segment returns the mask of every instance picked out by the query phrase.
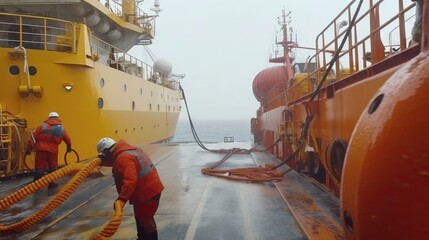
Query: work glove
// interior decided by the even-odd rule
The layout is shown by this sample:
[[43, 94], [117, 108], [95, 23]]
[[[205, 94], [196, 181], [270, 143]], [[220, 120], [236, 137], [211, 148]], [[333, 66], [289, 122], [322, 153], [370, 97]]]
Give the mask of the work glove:
[[32, 151], [31, 149], [26, 149], [25, 153], [26, 155], [30, 155]]
[[115, 200], [113, 207], [116, 212], [116, 206], [118, 205], [122, 208], [123, 208], [125, 204], [125, 200], [124, 202], [123, 200], [118, 198], [118, 199]]
[[67, 146], [67, 153], [70, 153], [72, 150], [71, 146]]

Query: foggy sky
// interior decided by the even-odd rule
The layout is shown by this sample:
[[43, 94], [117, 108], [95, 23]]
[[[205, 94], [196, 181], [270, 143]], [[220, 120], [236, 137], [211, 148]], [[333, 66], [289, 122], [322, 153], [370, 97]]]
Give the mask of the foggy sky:
[[[283, 9], [291, 13], [291, 24], [297, 37], [299, 45], [303, 46], [314, 47], [315, 37], [346, 5], [348, 1], [340, 0], [321, 1], [317, 0], [246, 0], [190, 0], [186, 1], [170, 0], [160, 0], [160, 6], [163, 10], [156, 22], [156, 36], [150, 48], [157, 58], [165, 58], [173, 64], [173, 73], [186, 75], [181, 84], [185, 92], [191, 114], [194, 119], [249, 119], [255, 117], [259, 104], [253, 95], [252, 84], [254, 77], [262, 70], [273, 65], [268, 63], [268, 56], [274, 44], [275, 29], [278, 29], [277, 18], [281, 16]], [[180, 118], [187, 118], [185, 107], [182, 101], [183, 110]], [[132, 50], [139, 53], [143, 52], [143, 48], [139, 47]], [[146, 0], [145, 5], [153, 5], [153, 0]]]

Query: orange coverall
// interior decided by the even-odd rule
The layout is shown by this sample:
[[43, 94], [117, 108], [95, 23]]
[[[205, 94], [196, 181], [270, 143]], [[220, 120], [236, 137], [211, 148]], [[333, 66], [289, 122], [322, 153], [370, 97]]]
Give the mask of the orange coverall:
[[36, 128], [34, 135], [35, 144], [31, 138], [27, 145], [27, 151], [31, 151], [34, 147], [36, 151], [35, 158], [35, 170], [34, 181], [42, 177], [44, 172], [47, 170], [51, 172], [57, 169], [58, 165], [58, 145], [63, 141], [67, 144], [67, 149], [71, 149], [71, 141], [68, 134], [62, 125], [60, 119], [56, 118], [49, 118]]
[[127, 143], [123, 140], [119, 140], [113, 152], [113, 157], [114, 161], [112, 170], [117, 190], [119, 195], [118, 198], [126, 203], [128, 201], [133, 205], [138, 234], [138, 239], [144, 239], [153, 240], [157, 239], [157, 228], [154, 220], [154, 216], [158, 208], [161, 194], [164, 187], [156, 169], [149, 156], [140, 149]]

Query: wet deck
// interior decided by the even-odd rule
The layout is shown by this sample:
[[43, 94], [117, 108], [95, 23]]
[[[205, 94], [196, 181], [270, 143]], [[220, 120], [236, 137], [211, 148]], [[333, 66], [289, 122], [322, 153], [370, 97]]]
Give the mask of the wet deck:
[[[159, 239], [173, 240], [178, 239], [246, 239], [250, 240], [269, 239], [343, 239], [340, 225], [338, 200], [304, 177], [290, 171], [282, 182], [260, 184], [239, 182], [203, 175], [200, 170], [220, 160], [224, 155], [204, 151], [195, 144], [180, 144], [146, 145], [145, 150], [152, 158], [166, 187], [162, 194], [160, 206], [155, 217], [159, 233]], [[109, 168], [100, 169], [106, 175], [94, 174], [87, 178], [74, 194], [63, 204], [39, 223], [19, 234], [6, 236], [0, 234], [0, 239], [88, 239], [101, 231], [104, 224], [111, 219], [113, 212], [113, 202], [117, 196]], [[43, 206], [55, 193], [45, 188], [0, 213], [0, 225], [7, 225], [21, 220]], [[252, 167], [278, 161], [267, 153], [255, 152], [248, 155], [234, 155], [220, 167], [224, 168]], [[112, 239], [135, 239], [136, 233], [132, 207], [127, 204], [124, 209], [124, 215], [120, 228]], [[32, 180], [30, 178], [0, 183], [0, 194], [2, 198]], [[213, 149], [239, 147], [250, 148], [249, 144], [243, 143], [208, 144], [207, 147]], [[58, 182], [62, 185], [71, 177], [66, 177]]]

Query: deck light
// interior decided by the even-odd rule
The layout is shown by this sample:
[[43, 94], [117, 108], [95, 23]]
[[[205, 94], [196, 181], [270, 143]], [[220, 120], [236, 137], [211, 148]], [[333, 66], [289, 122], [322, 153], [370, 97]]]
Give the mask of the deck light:
[[63, 83], [63, 86], [66, 92], [68, 92], [72, 91], [73, 87], [73, 83]]

